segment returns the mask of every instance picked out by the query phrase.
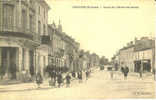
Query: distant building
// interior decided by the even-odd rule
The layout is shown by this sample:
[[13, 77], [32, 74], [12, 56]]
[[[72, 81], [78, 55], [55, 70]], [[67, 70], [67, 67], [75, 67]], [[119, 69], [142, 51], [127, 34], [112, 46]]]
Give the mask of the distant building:
[[76, 59], [78, 55], [77, 53], [78, 53], [79, 48], [80, 44], [70, 37], [64, 32], [62, 30], [62, 26], [59, 21], [59, 24], [57, 28], [54, 22], [53, 24], [48, 26], [48, 28], [51, 40], [51, 55], [50, 53], [51, 57], [51, 64], [56, 65], [58, 67], [67, 67], [72, 71], [76, 70], [76, 69], [78, 65], [75, 63], [77, 63]]

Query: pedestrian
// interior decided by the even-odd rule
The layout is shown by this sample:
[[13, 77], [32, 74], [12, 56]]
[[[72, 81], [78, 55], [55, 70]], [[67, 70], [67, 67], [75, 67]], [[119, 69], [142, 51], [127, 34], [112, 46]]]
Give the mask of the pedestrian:
[[72, 73], [72, 77], [76, 78], [74, 77], [76, 77], [74, 70]]
[[63, 79], [62, 80], [62, 75], [60, 71], [57, 76], [58, 87], [60, 88], [61, 84]]
[[129, 72], [129, 68], [126, 66], [124, 69], [124, 79], [128, 79], [127, 78]]
[[78, 79], [80, 83], [80, 72], [76, 73], [78, 74], [77, 77], [78, 75]]
[[124, 73], [124, 67], [121, 67], [121, 72]]
[[81, 78], [82, 80], [81, 73], [82, 72], [78, 72], [78, 75], [79, 83], [81, 83]]
[[36, 76], [36, 82], [38, 86], [38, 88], [40, 88], [40, 84], [42, 84], [43, 80], [43, 79], [40, 72], [38, 72]]
[[50, 73], [53, 74], [51, 76], [51, 80], [49, 81], [49, 85], [53, 87], [55, 87], [56, 81], [56, 72], [54, 70]]
[[112, 80], [113, 79], [113, 75], [114, 73], [112, 69], [110, 72], [110, 76]]
[[71, 77], [69, 73], [66, 75], [66, 87], [70, 87], [70, 85]]
[[87, 69], [86, 74], [86, 80], [88, 80], [89, 75], [89, 71]]
[[140, 67], [139, 74], [141, 80], [142, 78], [142, 71]]
[[57, 75], [55, 70], [54, 72], [54, 79], [53, 84], [54, 88], [56, 84], [56, 79]]
[[80, 71], [79, 76], [80, 74], [79, 79], [80, 83], [82, 83], [82, 71]]

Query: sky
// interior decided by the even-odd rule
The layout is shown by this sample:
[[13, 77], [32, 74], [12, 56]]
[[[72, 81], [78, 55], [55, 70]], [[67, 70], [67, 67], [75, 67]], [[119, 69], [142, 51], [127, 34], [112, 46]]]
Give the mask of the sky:
[[[104, 56], [110, 59], [115, 53], [129, 42], [134, 40], [135, 36], [139, 38], [143, 36], [154, 36], [155, 32], [155, 29], [154, 29], [156, 21], [156, 12], [154, 0], [46, 0], [50, 7], [48, 21], [50, 25], [53, 21], [57, 24], [58, 24], [60, 18], [63, 29], [64, 32], [75, 39], [76, 41], [80, 43], [80, 49], [84, 49], [86, 51], [90, 50], [90, 53], [96, 52], [99, 56]], [[97, 6], [101, 8], [99, 8], [73, 8], [73, 6]], [[112, 6], [117, 7], [117, 6], [121, 6], [138, 7], [136, 8], [102, 8], [103, 7], [110, 7]]]

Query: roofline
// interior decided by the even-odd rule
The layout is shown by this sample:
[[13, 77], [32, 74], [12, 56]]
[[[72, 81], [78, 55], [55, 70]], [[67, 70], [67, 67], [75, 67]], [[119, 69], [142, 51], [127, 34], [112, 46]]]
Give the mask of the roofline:
[[121, 48], [119, 51], [125, 50], [131, 48], [135, 47], [135, 45], [131, 45], [131, 46]]
[[47, 2], [44, 0], [38, 0], [42, 2], [47, 6], [48, 10], [50, 10], [51, 9]]

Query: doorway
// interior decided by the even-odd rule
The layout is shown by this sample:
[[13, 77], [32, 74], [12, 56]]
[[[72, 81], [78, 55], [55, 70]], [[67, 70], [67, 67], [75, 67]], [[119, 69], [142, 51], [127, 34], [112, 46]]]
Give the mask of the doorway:
[[17, 64], [16, 63], [17, 55], [16, 57], [17, 49], [18, 48], [12, 47], [2, 47], [1, 50], [1, 60], [2, 64], [1, 62], [1, 68], [3, 68], [3, 72], [0, 73], [4, 73], [5, 76], [7, 76], [7, 78], [12, 79], [16, 79]]

